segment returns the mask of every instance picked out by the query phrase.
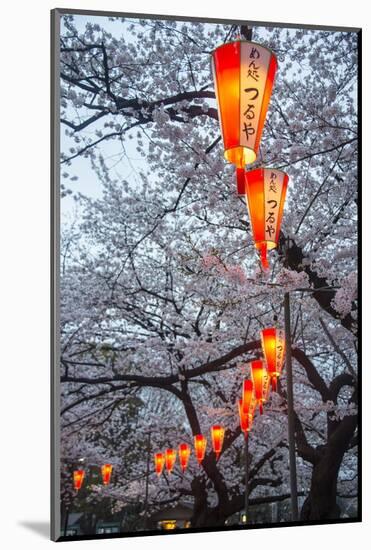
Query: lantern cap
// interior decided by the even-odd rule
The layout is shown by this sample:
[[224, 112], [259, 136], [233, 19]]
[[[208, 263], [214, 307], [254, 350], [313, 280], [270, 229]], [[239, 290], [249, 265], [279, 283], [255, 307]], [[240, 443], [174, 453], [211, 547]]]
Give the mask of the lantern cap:
[[277, 63], [277, 57], [275, 53], [269, 48], [257, 42], [244, 39], [237, 39], [229, 42], [227, 42], [216, 47], [211, 53], [211, 55], [218, 50], [225, 47], [233, 44], [246, 43], [255, 45], [267, 51], [275, 58], [275, 59]]

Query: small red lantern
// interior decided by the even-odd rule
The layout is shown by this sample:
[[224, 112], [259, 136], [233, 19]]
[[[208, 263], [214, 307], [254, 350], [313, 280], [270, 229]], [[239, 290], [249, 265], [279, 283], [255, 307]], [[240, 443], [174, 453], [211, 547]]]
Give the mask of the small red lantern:
[[260, 414], [264, 413], [263, 412], [263, 404], [264, 400], [263, 387], [263, 380], [266, 373], [264, 364], [263, 360], [255, 360], [250, 363], [251, 368], [251, 372], [253, 381], [254, 393], [256, 400], [259, 405]]
[[199, 434], [194, 437], [195, 454], [199, 464], [203, 461], [205, 455], [207, 443], [206, 437], [201, 434]]
[[269, 267], [267, 256], [267, 251], [277, 247], [279, 236], [287, 187], [289, 178], [285, 172], [279, 170], [268, 168], [260, 168], [245, 173], [246, 193], [246, 199], [256, 248], [260, 251], [262, 265], [265, 270]]
[[165, 463], [165, 457], [163, 453], [156, 453], [154, 456], [155, 466], [155, 470], [157, 474], [158, 478], [160, 476], [163, 470]]
[[249, 413], [244, 412], [243, 405], [243, 400], [239, 398], [238, 402], [238, 406], [240, 422], [241, 431], [243, 432], [245, 438], [249, 437], [248, 436], [248, 432], [250, 431], [252, 423]]
[[211, 429], [211, 434], [213, 449], [216, 455], [217, 460], [222, 450], [222, 449], [225, 431], [223, 427], [219, 425], [214, 425]]
[[243, 382], [242, 402], [243, 410], [244, 414], [248, 414], [250, 409], [250, 405], [253, 393], [253, 384], [251, 380], [246, 378]]
[[270, 377], [273, 391], [277, 391], [277, 379], [280, 375], [282, 370], [285, 351], [285, 336], [283, 330], [270, 327], [261, 331], [261, 336], [262, 346], [267, 366], [268, 373]]
[[166, 470], [167, 470], [170, 475], [174, 467], [176, 460], [176, 450], [174, 449], [167, 449], [165, 453], [165, 462]]
[[102, 480], [104, 485], [108, 485], [110, 482], [111, 475], [112, 471], [112, 465], [110, 464], [104, 464], [103, 466], [102, 464], [101, 470]]
[[83, 470], [75, 470], [73, 473], [73, 477], [74, 489], [78, 491], [81, 489], [85, 475], [85, 471]]
[[187, 467], [191, 451], [189, 445], [185, 443], [181, 443], [179, 446], [179, 452], [178, 450], [179, 455], [179, 459], [181, 467], [183, 474]]
[[239, 194], [245, 193], [244, 171], [245, 165], [252, 163], [256, 160], [277, 67], [277, 61], [273, 52], [257, 43], [241, 40], [221, 45], [212, 52], [212, 65], [221, 130], [225, 152], [225, 158], [236, 166], [237, 188]]

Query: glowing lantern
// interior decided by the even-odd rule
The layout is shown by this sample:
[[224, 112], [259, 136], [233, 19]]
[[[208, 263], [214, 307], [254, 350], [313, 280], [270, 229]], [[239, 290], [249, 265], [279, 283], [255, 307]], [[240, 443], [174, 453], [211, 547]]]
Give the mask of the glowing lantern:
[[165, 457], [163, 453], [156, 453], [154, 456], [155, 466], [155, 470], [157, 474], [157, 476], [160, 476], [163, 470], [165, 463]]
[[254, 392], [255, 398], [259, 406], [260, 414], [264, 413], [263, 412], [263, 405], [265, 396], [264, 395], [264, 378], [266, 375], [266, 371], [263, 360], [255, 360], [250, 363], [253, 382]]
[[194, 437], [195, 454], [199, 464], [203, 461], [205, 455], [207, 442], [206, 438], [201, 434], [199, 434]]
[[253, 384], [251, 380], [247, 379], [246, 378], [243, 382], [242, 404], [244, 413], [247, 414], [249, 413], [250, 405], [253, 393]]
[[167, 449], [165, 453], [165, 463], [166, 469], [170, 475], [170, 473], [171, 473], [175, 464], [176, 458], [176, 450], [172, 449]]
[[267, 369], [271, 380], [273, 391], [277, 391], [277, 379], [280, 375], [282, 370], [285, 351], [285, 338], [284, 331], [276, 328], [267, 328], [261, 331], [261, 335], [262, 347], [267, 365]]
[[238, 406], [241, 430], [246, 438], [247, 438], [249, 430], [250, 432], [252, 422], [250, 421], [250, 417], [249, 413], [245, 413], [243, 407], [243, 400], [239, 398], [238, 402]]
[[212, 64], [221, 131], [225, 150], [225, 158], [236, 166], [237, 188], [239, 194], [244, 194], [245, 190], [244, 173], [245, 166], [252, 163], [256, 160], [272, 89], [277, 66], [277, 61], [273, 52], [257, 43], [242, 40], [221, 45], [212, 52]]
[[83, 470], [75, 470], [73, 473], [73, 477], [74, 489], [78, 491], [79, 490], [81, 489], [85, 475], [85, 471]]
[[111, 475], [112, 471], [112, 465], [110, 464], [104, 464], [101, 468], [102, 480], [104, 485], [108, 485], [110, 482]]
[[267, 167], [245, 172], [246, 194], [246, 199], [256, 248], [260, 251], [262, 265], [265, 270], [269, 267], [267, 256], [267, 251], [276, 247], [278, 243], [282, 218], [285, 199], [288, 181], [288, 176], [285, 172]]
[[189, 445], [185, 443], [183, 443], [179, 445], [179, 459], [182, 471], [183, 472], [184, 472], [188, 464], [189, 459], [191, 450], [190, 449]]
[[211, 429], [211, 434], [213, 449], [216, 455], [217, 460], [222, 450], [222, 449], [224, 437], [224, 433], [225, 431], [223, 427], [219, 425], [214, 425]]
[[242, 399], [238, 401], [238, 405], [240, 420], [241, 430], [246, 437], [252, 426], [254, 414], [256, 406], [256, 400], [253, 389], [253, 384], [251, 380], [245, 379], [243, 382], [243, 386]]

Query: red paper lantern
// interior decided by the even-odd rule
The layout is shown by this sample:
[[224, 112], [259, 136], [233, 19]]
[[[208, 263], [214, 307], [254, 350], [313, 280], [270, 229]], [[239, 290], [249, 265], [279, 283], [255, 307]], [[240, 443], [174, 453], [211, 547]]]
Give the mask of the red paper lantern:
[[216, 455], [217, 460], [222, 450], [222, 449], [224, 437], [224, 433], [225, 431], [223, 427], [219, 425], [215, 425], [211, 427], [211, 434], [213, 449]]
[[73, 479], [74, 489], [78, 491], [79, 490], [81, 489], [85, 475], [85, 471], [80, 469], [81, 470], [75, 470], [73, 473]]
[[185, 443], [181, 443], [179, 446], [179, 452], [178, 450], [179, 455], [179, 459], [182, 471], [183, 473], [187, 467], [191, 451], [189, 445]]
[[250, 405], [253, 393], [253, 384], [251, 380], [246, 378], [243, 382], [242, 402], [243, 410], [244, 413], [247, 414], [249, 413]]
[[283, 212], [288, 180], [288, 175], [284, 172], [279, 170], [268, 168], [260, 168], [245, 173], [245, 181], [246, 199], [256, 248], [260, 251], [262, 265], [265, 270], [269, 267], [267, 256], [267, 251], [276, 247], [278, 243]]
[[259, 405], [260, 414], [264, 413], [263, 412], [263, 404], [265, 396], [264, 395], [264, 388], [263, 383], [266, 372], [265, 366], [263, 360], [255, 360], [250, 363], [252, 379], [253, 381], [254, 393], [256, 400]]
[[165, 467], [170, 475], [172, 471], [176, 461], [176, 450], [174, 449], [167, 449], [165, 453]]
[[156, 453], [154, 456], [155, 466], [155, 470], [157, 474], [157, 476], [160, 476], [163, 470], [165, 463], [165, 457], [163, 453]]
[[212, 54], [212, 65], [219, 117], [225, 152], [225, 158], [236, 166], [237, 188], [239, 194], [244, 194], [245, 190], [244, 175], [244, 167], [256, 160], [272, 89], [278, 61], [272, 51], [256, 43], [242, 40], [220, 45]]
[[283, 330], [271, 327], [261, 330], [261, 338], [262, 346], [267, 366], [268, 373], [272, 384], [273, 391], [277, 391], [277, 379], [280, 375], [282, 370], [285, 351], [285, 335]]
[[239, 413], [240, 423], [241, 430], [245, 437], [246, 439], [247, 437], [249, 432], [252, 424], [249, 413], [245, 413], [243, 407], [243, 400], [239, 398], [238, 403], [238, 409]]
[[199, 464], [203, 461], [205, 455], [207, 443], [206, 437], [201, 434], [199, 434], [194, 437], [195, 454]]
[[112, 471], [112, 465], [110, 464], [104, 464], [103, 466], [102, 464], [101, 470], [102, 480], [104, 485], [108, 485], [110, 482], [111, 475]]

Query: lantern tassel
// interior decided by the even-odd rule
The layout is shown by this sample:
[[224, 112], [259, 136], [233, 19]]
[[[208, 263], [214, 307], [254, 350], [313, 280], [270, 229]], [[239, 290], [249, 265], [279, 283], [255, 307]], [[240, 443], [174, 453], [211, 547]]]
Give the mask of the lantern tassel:
[[277, 379], [276, 375], [273, 375], [271, 379], [272, 385], [272, 389], [275, 393], [277, 390]]
[[244, 195], [245, 193], [245, 169], [243, 168], [236, 168], [237, 189], [238, 196], [239, 195]]
[[263, 404], [261, 400], [259, 404], [259, 410], [261, 416], [263, 413]]
[[268, 270], [269, 268], [269, 264], [267, 256], [267, 246], [266, 242], [263, 242], [260, 249], [261, 261], [262, 266], [263, 270]]

